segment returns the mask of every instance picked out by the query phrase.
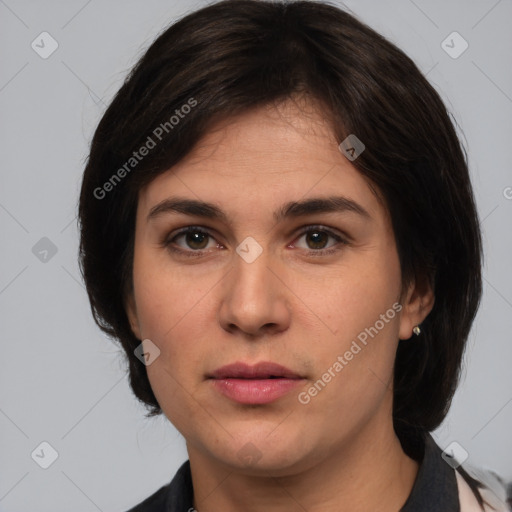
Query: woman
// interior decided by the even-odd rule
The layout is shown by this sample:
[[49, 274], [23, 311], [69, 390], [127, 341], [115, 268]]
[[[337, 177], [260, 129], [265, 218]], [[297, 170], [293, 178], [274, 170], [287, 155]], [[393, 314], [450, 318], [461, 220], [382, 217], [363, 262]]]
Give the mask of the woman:
[[481, 244], [479, 226], [465, 156], [441, 99], [408, 57], [370, 28], [336, 7], [316, 2], [274, 2], [227, 0], [192, 13], [162, 33], [137, 64], [103, 116], [92, 141], [80, 197], [81, 265], [95, 319], [103, 330], [120, 341], [128, 358], [132, 390], [154, 415], [163, 413], [185, 438], [189, 457], [169, 484], [131, 510], [136, 511], [358, 511], [491, 510], [493, 496], [463, 470], [453, 452], [442, 453], [430, 434], [445, 418], [456, 386], [466, 340], [481, 297]]

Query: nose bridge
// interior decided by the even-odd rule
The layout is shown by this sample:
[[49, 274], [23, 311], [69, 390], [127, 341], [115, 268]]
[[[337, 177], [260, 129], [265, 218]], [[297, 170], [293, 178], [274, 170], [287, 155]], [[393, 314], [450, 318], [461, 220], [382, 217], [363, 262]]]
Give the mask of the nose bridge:
[[[249, 296], [253, 294], [265, 293], [264, 288], [269, 285], [268, 281], [269, 273], [268, 266], [271, 264], [272, 256], [268, 247], [263, 247], [254, 237], [248, 236], [238, 244], [234, 258], [233, 281], [233, 291], [241, 296]], [[270, 292], [267, 288], [266, 293]]]
[[270, 272], [268, 268], [269, 262], [268, 254], [258, 256], [254, 261], [248, 262], [242, 257], [235, 258], [235, 265], [233, 275], [233, 287], [232, 291], [240, 298], [244, 297], [249, 300], [254, 300], [270, 293], [270, 289], [269, 276]]
[[229, 292], [230, 296], [229, 299], [234, 301], [241, 310], [258, 308], [261, 312], [264, 304], [268, 304], [272, 296], [272, 284], [269, 280], [270, 274], [268, 267], [271, 262], [271, 256], [268, 250], [264, 250], [260, 245], [256, 247], [249, 241], [244, 241], [237, 248], [237, 254], [235, 258], [231, 284]]
[[230, 273], [223, 291], [222, 303], [220, 310], [220, 320], [223, 327], [231, 332], [235, 327], [242, 331], [253, 334], [264, 328], [271, 328], [283, 331], [289, 324], [289, 314], [285, 291], [269, 268], [272, 264], [272, 255], [261, 247], [257, 248], [252, 241], [246, 240], [238, 246], [233, 268]]

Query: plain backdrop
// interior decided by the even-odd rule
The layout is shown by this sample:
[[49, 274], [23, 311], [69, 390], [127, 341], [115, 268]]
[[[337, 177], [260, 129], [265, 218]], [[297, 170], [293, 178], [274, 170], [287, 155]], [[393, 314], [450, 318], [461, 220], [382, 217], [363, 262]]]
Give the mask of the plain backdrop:
[[[0, 289], [2, 345], [0, 369], [0, 512], [124, 511], [166, 484], [187, 457], [183, 438], [165, 418], [146, 420], [128, 385], [124, 360], [118, 346], [104, 336], [93, 322], [77, 263], [76, 205], [84, 163], [95, 126], [126, 75], [158, 33], [183, 14], [207, 4], [200, 0], [89, 1], [83, 0], [52, 1], [0, 0], [0, 223], [2, 231]], [[512, 273], [511, 269], [512, 171], [512, 62], [512, 3], [508, 0], [453, 1], [425, 0], [362, 1], [346, 1], [346, 7], [405, 51], [428, 77], [459, 123], [468, 154], [484, 239], [486, 258], [483, 302], [469, 340], [461, 382], [448, 417], [434, 437], [443, 448], [455, 441], [469, 453], [468, 463], [492, 469], [512, 480], [512, 370]], [[45, 470], [40, 465], [55, 459]]]

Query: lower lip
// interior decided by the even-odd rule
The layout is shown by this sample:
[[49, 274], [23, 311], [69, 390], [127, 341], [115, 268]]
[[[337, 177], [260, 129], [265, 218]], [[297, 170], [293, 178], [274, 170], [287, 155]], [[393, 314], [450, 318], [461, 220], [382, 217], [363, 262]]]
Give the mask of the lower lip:
[[285, 378], [279, 379], [244, 379], [229, 378], [225, 379], [212, 379], [213, 385], [220, 393], [237, 402], [247, 404], [264, 404], [269, 403], [285, 395], [298, 386], [303, 383], [303, 379], [289, 379]]

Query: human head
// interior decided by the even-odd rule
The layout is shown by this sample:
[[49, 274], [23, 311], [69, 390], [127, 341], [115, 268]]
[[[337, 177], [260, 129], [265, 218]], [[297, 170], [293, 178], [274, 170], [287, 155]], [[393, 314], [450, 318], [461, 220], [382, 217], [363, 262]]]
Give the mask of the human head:
[[[418, 435], [436, 428], [446, 415], [456, 386], [464, 347], [481, 295], [480, 257], [481, 246], [478, 222], [465, 156], [441, 99], [410, 59], [390, 43], [350, 15], [330, 5], [313, 2], [264, 2], [248, 0], [232, 0], [211, 5], [186, 17], [162, 33], [137, 64], [103, 116], [94, 136], [82, 186], [79, 212], [81, 227], [81, 266], [95, 319], [103, 330], [120, 341], [128, 359], [132, 389], [137, 397], [150, 407], [152, 415], [161, 411], [148, 379], [146, 368], [133, 353], [141, 341], [134, 335], [126, 311], [126, 297], [131, 293], [134, 231], [139, 191], [186, 157], [212, 126], [255, 108], [282, 102], [289, 97], [307, 96], [319, 104], [339, 143], [354, 133], [367, 147], [351, 165], [375, 188], [389, 212], [397, 246], [404, 290], [411, 281], [427, 281], [435, 292], [434, 307], [422, 324], [419, 337], [399, 342], [395, 360], [393, 416], [395, 428], [406, 449], [413, 451]], [[148, 144], [148, 136], [158, 142], [144, 156], [125, 167], [134, 152]]]

